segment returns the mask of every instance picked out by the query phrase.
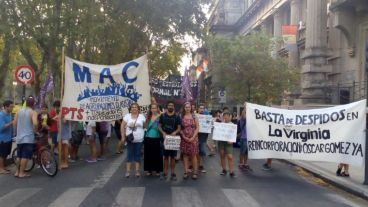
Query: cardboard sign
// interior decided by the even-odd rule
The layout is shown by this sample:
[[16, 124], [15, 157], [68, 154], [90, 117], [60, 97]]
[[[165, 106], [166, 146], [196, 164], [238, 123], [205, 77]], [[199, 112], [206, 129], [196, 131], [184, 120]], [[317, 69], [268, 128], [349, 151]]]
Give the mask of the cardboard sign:
[[211, 133], [212, 131], [213, 123], [213, 119], [211, 115], [208, 115], [196, 114], [197, 117], [199, 122], [199, 132], [202, 133]]
[[164, 146], [165, 150], [179, 150], [180, 148], [180, 144], [181, 140], [180, 136], [171, 136], [167, 135], [164, 140]]
[[222, 141], [232, 142], [234, 143], [236, 142], [237, 130], [237, 125], [236, 125], [232, 123], [220, 123], [216, 122], [214, 123], [213, 140]]

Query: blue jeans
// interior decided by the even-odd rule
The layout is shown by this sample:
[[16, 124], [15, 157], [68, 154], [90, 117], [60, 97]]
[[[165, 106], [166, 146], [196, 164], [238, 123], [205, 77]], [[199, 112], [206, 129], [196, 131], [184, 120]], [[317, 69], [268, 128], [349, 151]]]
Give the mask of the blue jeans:
[[248, 152], [247, 139], [240, 139], [240, 154], [243, 155], [248, 155]]
[[141, 160], [141, 152], [142, 142], [137, 143], [133, 143], [129, 142], [127, 144], [127, 162], [138, 162], [138, 164]]
[[202, 156], [206, 156], [206, 147], [207, 139], [199, 139], [199, 155]]

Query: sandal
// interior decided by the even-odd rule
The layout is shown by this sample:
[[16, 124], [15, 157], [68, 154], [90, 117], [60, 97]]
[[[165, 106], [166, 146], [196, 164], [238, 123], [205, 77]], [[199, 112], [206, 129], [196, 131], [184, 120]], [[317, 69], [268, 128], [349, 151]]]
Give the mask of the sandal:
[[198, 178], [198, 176], [195, 172], [192, 176], [193, 181], [194, 180], [197, 180]]
[[28, 178], [32, 176], [29, 174], [24, 174], [23, 176], [19, 176], [18, 174], [18, 178]]
[[10, 174], [10, 171], [4, 170], [0, 172], [1, 176], [2, 175]]
[[188, 173], [184, 173], [183, 178], [185, 180], [189, 179], [188, 178]]

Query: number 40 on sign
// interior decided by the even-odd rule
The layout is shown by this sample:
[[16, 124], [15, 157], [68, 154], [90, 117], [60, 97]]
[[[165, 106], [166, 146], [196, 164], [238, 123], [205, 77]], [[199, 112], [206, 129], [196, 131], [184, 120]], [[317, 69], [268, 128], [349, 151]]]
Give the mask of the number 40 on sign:
[[34, 69], [31, 67], [27, 65], [20, 65], [22, 66], [18, 66], [15, 71], [15, 77], [18, 83], [25, 84], [30, 84], [34, 81], [35, 75]]

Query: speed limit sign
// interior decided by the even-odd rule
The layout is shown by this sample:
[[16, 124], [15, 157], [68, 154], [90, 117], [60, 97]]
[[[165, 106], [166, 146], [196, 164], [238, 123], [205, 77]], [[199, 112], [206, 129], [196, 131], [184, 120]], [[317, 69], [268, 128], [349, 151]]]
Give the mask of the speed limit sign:
[[34, 81], [35, 77], [35, 73], [33, 68], [27, 65], [20, 65], [22, 66], [18, 66], [15, 71], [15, 77], [18, 83], [25, 84], [30, 84]]

